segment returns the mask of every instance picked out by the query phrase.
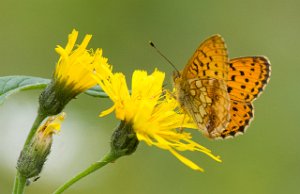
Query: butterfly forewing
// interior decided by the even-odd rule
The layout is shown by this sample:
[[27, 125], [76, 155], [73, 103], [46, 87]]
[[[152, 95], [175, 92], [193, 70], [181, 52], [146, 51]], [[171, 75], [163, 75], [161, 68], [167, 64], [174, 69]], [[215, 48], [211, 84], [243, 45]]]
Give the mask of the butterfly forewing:
[[203, 131], [209, 137], [214, 138], [221, 135], [222, 132], [229, 122], [230, 116], [229, 112], [230, 104], [230, 99], [227, 90], [226, 80], [228, 76], [228, 61], [227, 50], [224, 41], [220, 35], [216, 35], [209, 38], [201, 44], [185, 67], [181, 75], [173, 78], [177, 93], [177, 98], [182, 107], [193, 119], [195, 123], [197, 123], [199, 130]]
[[220, 35], [214, 35], [203, 42], [198, 48], [185, 67], [182, 73], [182, 77], [188, 79], [192, 79], [197, 76], [201, 79], [213, 78], [220, 79], [227, 79], [228, 67], [227, 60], [228, 62], [228, 56], [226, 47], [225, 43], [223, 39]]

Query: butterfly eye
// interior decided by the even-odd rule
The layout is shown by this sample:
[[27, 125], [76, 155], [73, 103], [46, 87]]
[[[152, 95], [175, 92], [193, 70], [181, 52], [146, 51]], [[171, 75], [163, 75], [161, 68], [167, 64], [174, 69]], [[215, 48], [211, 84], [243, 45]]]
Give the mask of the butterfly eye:
[[173, 70], [173, 79], [175, 82], [176, 79], [181, 77], [181, 73], [180, 72], [175, 70], [174, 72]]

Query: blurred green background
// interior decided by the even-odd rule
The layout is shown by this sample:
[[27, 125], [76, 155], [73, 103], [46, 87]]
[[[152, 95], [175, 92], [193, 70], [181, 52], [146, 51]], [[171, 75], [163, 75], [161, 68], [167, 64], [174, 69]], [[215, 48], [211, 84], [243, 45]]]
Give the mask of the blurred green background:
[[[224, 37], [231, 57], [251, 55], [266, 55], [272, 63], [272, 73], [271, 80], [264, 93], [255, 103], [255, 118], [246, 134], [233, 139], [221, 141], [211, 141], [196, 133], [195, 139], [222, 157], [224, 163], [218, 163], [199, 153], [191, 153], [186, 155], [206, 170], [204, 173], [195, 172], [183, 165], [168, 152], [141, 143], [136, 153], [129, 157], [125, 157], [82, 180], [66, 192], [72, 194], [86, 193], [93, 194], [107, 193], [112, 194], [163, 194], [167, 193], [180, 194], [212, 193], [217, 194], [262, 194], [299, 193], [300, 171], [300, 156], [299, 143], [300, 131], [299, 106], [300, 92], [300, 56], [299, 52], [300, 38], [300, 1], [296, 0], [279, 1], [275, 0], [235, 0], [219, 1], [215, 0], [189, 1], [160, 0], [144, 1], [138, 0], [116, 1], [107, 0], [95, 1], [5, 1], [1, 0], [0, 11], [0, 76], [13, 75], [29, 75], [50, 78], [58, 57], [54, 50], [56, 44], [65, 45], [69, 33], [75, 28], [80, 32], [80, 42], [86, 33], [94, 34], [89, 48], [101, 47], [116, 71], [123, 71], [128, 77], [136, 69], [144, 69], [150, 71], [157, 67], [167, 74], [166, 83], [171, 86], [172, 68], [147, 43], [151, 39], [179, 68], [183, 67], [201, 41], [213, 34], [219, 33]], [[39, 180], [26, 189], [26, 193], [38, 194], [51, 192], [70, 177], [101, 157], [109, 148], [110, 136], [117, 122], [113, 115], [103, 118], [97, 118], [98, 113], [112, 104], [108, 99], [96, 99], [81, 94], [77, 100], [73, 100], [66, 108], [67, 118], [59, 135], [55, 137], [53, 148]], [[26, 91], [10, 97], [0, 108], [0, 194], [11, 193], [18, 155], [36, 114], [38, 96], [41, 91]]]

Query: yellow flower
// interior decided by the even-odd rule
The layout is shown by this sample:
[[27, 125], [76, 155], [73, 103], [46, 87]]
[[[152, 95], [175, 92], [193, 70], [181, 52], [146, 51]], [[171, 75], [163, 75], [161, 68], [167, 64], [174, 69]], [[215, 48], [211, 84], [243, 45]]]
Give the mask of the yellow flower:
[[107, 58], [102, 57], [102, 49], [91, 50], [87, 50], [86, 48], [92, 36], [87, 34], [80, 45], [75, 45], [78, 36], [78, 32], [74, 29], [68, 38], [68, 42], [65, 48], [58, 46], [55, 50], [60, 56], [56, 66], [52, 81], [40, 96], [40, 111], [46, 115], [55, 115], [61, 112], [64, 107], [68, 102], [79, 94], [92, 87], [96, 85], [96, 81], [93, 79], [92, 75], [95, 71], [104, 78], [107, 72], [111, 72], [111, 66], [107, 62]]
[[126, 123], [131, 124], [138, 140], [146, 142], [150, 146], [154, 145], [162, 149], [169, 151], [184, 164], [195, 170], [202, 171], [204, 170], [178, 152], [184, 151], [196, 151], [201, 152], [209, 156], [219, 162], [221, 161], [219, 157], [213, 155], [210, 150], [193, 141], [190, 133], [184, 132], [179, 132], [178, 129], [183, 127], [190, 128], [197, 128], [193, 122], [185, 118], [183, 114], [178, 113], [178, 104], [176, 100], [162, 92], [162, 88], [165, 74], [157, 70], [156, 69], [152, 74], [148, 75], [146, 71], [134, 71], [132, 78], [132, 89], [130, 94], [126, 83], [125, 76], [121, 73], [111, 74], [109, 79], [103, 79], [96, 74], [95, 78], [100, 86], [108, 95], [113, 100], [114, 104], [111, 108], [101, 113], [100, 116], [103, 116], [115, 110], [116, 117]]
[[68, 42], [65, 49], [58, 45], [56, 49], [55, 49], [58, 54], [60, 54], [60, 58], [56, 66], [54, 77], [55, 81], [64, 86], [61, 86], [73, 91], [78, 94], [90, 88], [96, 84], [95, 80], [91, 76], [92, 71], [98, 71], [100, 74], [102, 68], [111, 68], [107, 63], [107, 58], [102, 57], [102, 49], [98, 49], [94, 52], [91, 50], [87, 50], [86, 48], [89, 42], [93, 35], [86, 35], [83, 40], [81, 44], [75, 47], [75, 45], [78, 35], [78, 31], [73, 30], [71, 34], [69, 35]]

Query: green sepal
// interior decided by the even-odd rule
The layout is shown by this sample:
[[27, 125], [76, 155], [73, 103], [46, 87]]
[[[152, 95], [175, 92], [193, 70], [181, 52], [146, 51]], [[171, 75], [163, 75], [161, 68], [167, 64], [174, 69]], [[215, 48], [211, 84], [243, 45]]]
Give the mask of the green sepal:
[[136, 134], [133, 129], [131, 123], [128, 123], [124, 121], [121, 121], [119, 125], [115, 131], [113, 133], [111, 139], [111, 152], [116, 158], [127, 155], [130, 155], [135, 152], [138, 146], [139, 142], [139, 141], [137, 138]]

